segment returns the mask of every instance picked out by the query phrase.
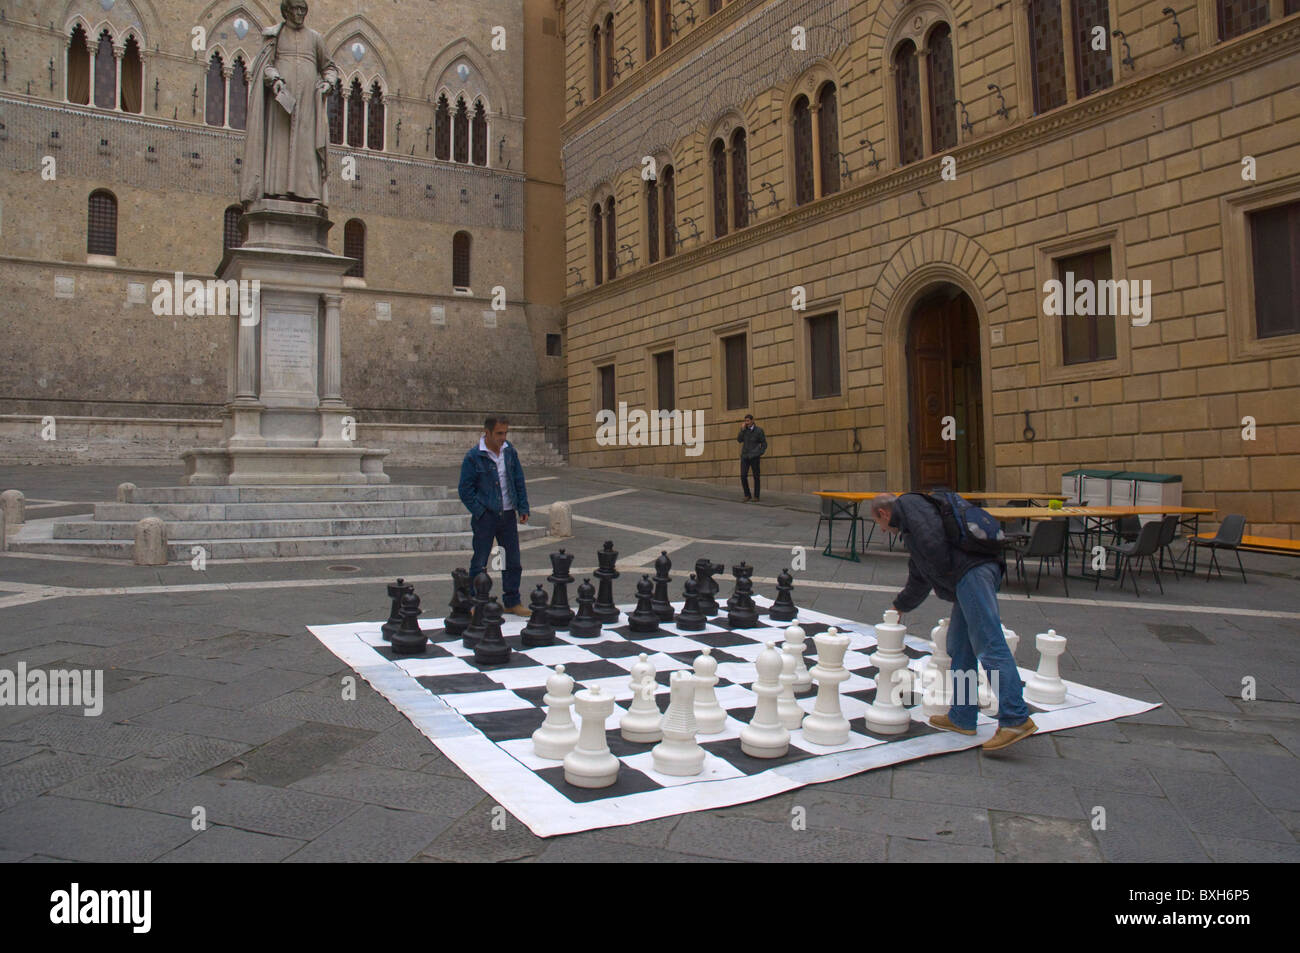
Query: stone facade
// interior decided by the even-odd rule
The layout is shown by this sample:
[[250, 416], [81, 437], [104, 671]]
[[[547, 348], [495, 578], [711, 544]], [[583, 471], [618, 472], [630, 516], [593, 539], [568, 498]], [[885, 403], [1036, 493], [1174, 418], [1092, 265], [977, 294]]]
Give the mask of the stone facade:
[[[978, 384], [961, 427], [983, 434], [983, 467], [960, 487], [1057, 492], [1063, 472], [1080, 466], [1181, 474], [1184, 503], [1247, 514], [1250, 533], [1300, 536], [1300, 333], [1262, 338], [1255, 331], [1248, 217], [1253, 211], [1300, 201], [1300, 18], [1284, 0], [1273, 0], [1269, 23], [1224, 41], [1217, 36], [1214, 0], [1179, 6], [1177, 28], [1161, 0], [1104, 4], [1110, 30], [1122, 30], [1133, 64], [1116, 38], [1106, 87], [1081, 96], [1068, 69], [1068, 102], [1035, 114], [1028, 2], [737, 2], [705, 17], [702, 2], [668, 48], [644, 65], [642, 5], [569, 0], [565, 9], [569, 117], [564, 127], [570, 462], [734, 485], [740, 471], [735, 432], [745, 412], [767, 429], [764, 489], [906, 489], [913, 478], [918, 420], [909, 398], [909, 329], [916, 310], [939, 288], [970, 301], [978, 324]], [[1063, 363], [1061, 319], [1044, 314], [1044, 287], [1062, 258], [1107, 250], [1115, 278], [1152, 282], [1150, 324], [1116, 319], [1113, 358]], [[950, 28], [958, 123], [956, 144], [901, 162], [895, 51], [911, 37], [922, 51], [938, 22]], [[705, 413], [704, 453], [688, 457], [679, 446], [602, 446], [597, 440], [601, 366], [615, 366], [615, 400], [643, 410], [660, 407], [654, 355], [671, 350], [676, 407]], [[796, 206], [791, 109], [799, 94], [814, 98], [827, 81], [836, 87], [843, 180], [838, 190]], [[749, 188], [758, 208], [747, 226], [712, 237], [710, 142], [737, 127], [746, 131]], [[649, 265], [643, 155], [672, 163], [676, 176], [677, 253]], [[590, 36], [613, 13], [615, 46], [633, 49], [637, 66], [596, 99], [591, 96]], [[638, 253], [594, 288], [592, 206], [610, 196], [617, 202], [616, 243]], [[836, 314], [838, 392], [814, 397], [809, 317]], [[727, 408], [724, 337], [746, 333], [748, 386], [743, 405]], [[806, 28], [807, 51], [790, 50], [797, 27]], [[807, 310], [791, 308], [795, 286], [805, 289]], [[1255, 420], [1255, 440], [1242, 439], [1246, 417]], [[1256, 178], [1242, 179], [1245, 157], [1253, 158]], [[928, 145], [935, 116], [923, 121]]]

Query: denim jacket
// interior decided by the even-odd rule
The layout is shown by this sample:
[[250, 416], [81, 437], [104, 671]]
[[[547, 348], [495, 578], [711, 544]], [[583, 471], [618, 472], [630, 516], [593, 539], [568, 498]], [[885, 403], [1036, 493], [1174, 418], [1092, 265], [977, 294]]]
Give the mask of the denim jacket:
[[[476, 446], [468, 451], [462, 463], [458, 489], [459, 497], [475, 519], [488, 510], [501, 514], [503, 505], [497, 467], [491, 456]], [[529, 509], [523, 473], [514, 447], [507, 443], [503, 448], [506, 466], [506, 476], [512, 487], [516, 514], [529, 515]]]

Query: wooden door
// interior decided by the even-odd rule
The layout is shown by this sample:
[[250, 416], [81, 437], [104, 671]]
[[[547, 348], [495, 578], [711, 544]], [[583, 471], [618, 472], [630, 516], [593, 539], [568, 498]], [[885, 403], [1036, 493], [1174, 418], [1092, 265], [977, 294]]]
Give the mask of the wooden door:
[[[914, 311], [909, 328], [907, 351], [909, 388], [909, 428], [911, 447], [911, 480], [913, 489], [949, 488], [962, 491], [984, 489], [981, 365], [977, 319], [968, 296], [960, 293], [946, 301], [946, 295], [921, 302]], [[954, 417], [955, 439], [944, 440], [944, 417]]]

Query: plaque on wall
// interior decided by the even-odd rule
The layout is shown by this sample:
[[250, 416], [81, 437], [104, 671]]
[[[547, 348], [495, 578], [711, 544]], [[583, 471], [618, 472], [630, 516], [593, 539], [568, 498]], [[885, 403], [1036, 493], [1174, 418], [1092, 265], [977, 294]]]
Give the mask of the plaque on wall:
[[56, 276], [54, 280], [54, 296], [57, 298], [65, 298], [69, 299], [75, 297], [75, 278], [68, 276]]
[[446, 314], [445, 307], [440, 305], [433, 305], [430, 309], [431, 324], [438, 326], [446, 326]]

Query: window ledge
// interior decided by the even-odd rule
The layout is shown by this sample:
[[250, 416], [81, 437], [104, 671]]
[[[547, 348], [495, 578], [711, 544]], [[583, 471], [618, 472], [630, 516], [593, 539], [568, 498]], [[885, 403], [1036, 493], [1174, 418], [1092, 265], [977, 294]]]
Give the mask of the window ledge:
[[343, 287], [348, 288], [358, 288], [363, 289], [367, 287], [364, 277], [350, 276], [343, 276]]
[[106, 267], [117, 267], [116, 257], [111, 255], [93, 254], [88, 254], [86, 260], [87, 265]]

